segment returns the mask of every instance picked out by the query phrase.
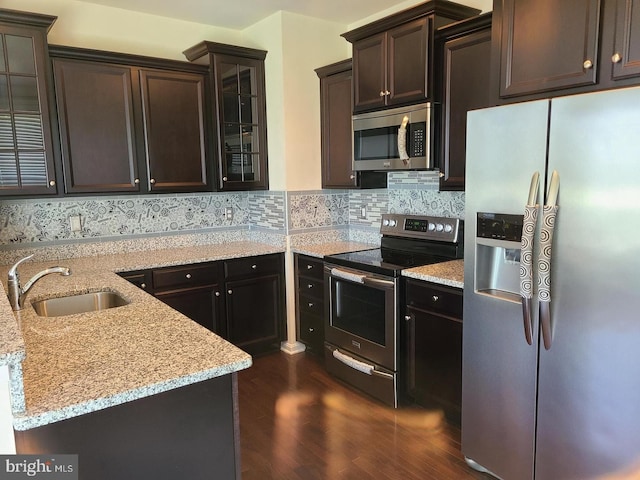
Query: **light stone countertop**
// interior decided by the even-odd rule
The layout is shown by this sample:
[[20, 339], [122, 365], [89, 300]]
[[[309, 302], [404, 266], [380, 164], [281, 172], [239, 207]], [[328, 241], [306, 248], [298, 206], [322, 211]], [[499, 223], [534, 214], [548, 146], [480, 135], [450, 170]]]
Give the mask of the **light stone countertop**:
[[446, 262], [423, 266], [407, 269], [402, 271], [402, 275], [408, 277], [458, 288], [464, 288], [464, 267], [463, 260], [459, 259]]
[[[19, 266], [22, 284], [36, 273], [55, 264], [72, 268], [72, 276], [49, 275], [38, 281], [29, 293], [23, 309], [14, 316], [5, 294], [0, 299], [0, 363], [9, 365], [11, 395], [15, 430], [25, 430], [248, 368], [252, 363], [251, 356], [118, 276], [117, 272], [186, 264], [283, 252], [283, 248], [250, 242], [235, 242], [224, 244], [90, 257], [38, 263], [25, 262]], [[40, 299], [99, 291], [116, 291], [131, 302], [127, 305], [102, 311], [59, 317], [38, 317], [30, 303]], [[10, 265], [0, 266], [0, 277], [5, 282]]]
[[332, 242], [292, 247], [291, 250], [295, 253], [297, 253], [319, 258], [329, 255], [349, 252], [379, 248], [379, 245], [364, 243], [344, 241], [340, 241], [338, 242]]

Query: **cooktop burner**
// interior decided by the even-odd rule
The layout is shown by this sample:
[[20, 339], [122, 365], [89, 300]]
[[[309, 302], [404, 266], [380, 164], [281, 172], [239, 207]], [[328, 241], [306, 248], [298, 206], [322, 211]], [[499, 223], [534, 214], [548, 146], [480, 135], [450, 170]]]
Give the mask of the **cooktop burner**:
[[380, 231], [383, 235], [380, 248], [324, 256], [326, 262], [354, 269], [359, 269], [390, 276], [399, 276], [402, 270], [413, 267], [438, 263], [463, 257], [462, 240], [463, 236], [461, 220], [441, 217], [388, 214], [382, 216]]

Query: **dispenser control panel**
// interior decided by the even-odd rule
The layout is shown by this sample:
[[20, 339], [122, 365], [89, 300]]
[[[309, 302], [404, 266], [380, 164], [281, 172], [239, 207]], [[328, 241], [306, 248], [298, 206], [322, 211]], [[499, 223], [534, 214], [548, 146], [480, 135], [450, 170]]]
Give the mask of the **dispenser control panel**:
[[517, 242], [521, 242], [523, 225], [523, 215], [503, 214], [497, 213], [477, 212], [477, 237]]

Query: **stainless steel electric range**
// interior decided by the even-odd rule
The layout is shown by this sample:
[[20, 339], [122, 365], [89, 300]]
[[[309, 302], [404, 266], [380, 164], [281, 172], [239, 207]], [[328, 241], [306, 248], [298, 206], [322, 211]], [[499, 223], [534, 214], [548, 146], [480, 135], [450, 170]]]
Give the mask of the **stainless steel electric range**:
[[389, 405], [397, 408], [398, 402], [399, 335], [398, 320], [400, 316], [400, 277], [403, 269], [463, 258], [463, 223], [460, 219], [427, 216], [387, 214], [382, 216], [380, 231], [382, 235], [381, 248], [324, 256], [325, 293], [325, 361], [327, 370], [337, 377]]

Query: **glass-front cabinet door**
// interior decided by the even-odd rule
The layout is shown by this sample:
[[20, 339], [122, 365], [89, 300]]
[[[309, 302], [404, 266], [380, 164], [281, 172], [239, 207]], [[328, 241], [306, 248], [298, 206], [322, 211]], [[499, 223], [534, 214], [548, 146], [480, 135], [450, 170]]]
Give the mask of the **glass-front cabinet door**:
[[268, 189], [266, 134], [266, 113], [264, 89], [264, 62], [260, 60], [223, 55], [215, 55], [215, 71], [217, 90], [219, 121], [219, 145], [220, 171], [219, 186], [221, 190]]
[[53, 194], [57, 192], [55, 178], [50, 121], [45, 77], [48, 73], [45, 47], [47, 30], [53, 22], [55, 17], [21, 14], [29, 24], [33, 23], [35, 27], [14, 26], [10, 21], [14, 17], [6, 17], [0, 11], [0, 195]]

